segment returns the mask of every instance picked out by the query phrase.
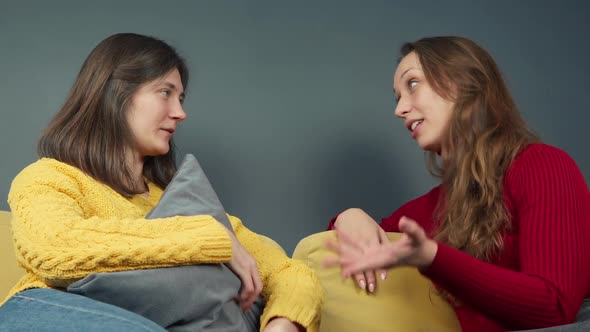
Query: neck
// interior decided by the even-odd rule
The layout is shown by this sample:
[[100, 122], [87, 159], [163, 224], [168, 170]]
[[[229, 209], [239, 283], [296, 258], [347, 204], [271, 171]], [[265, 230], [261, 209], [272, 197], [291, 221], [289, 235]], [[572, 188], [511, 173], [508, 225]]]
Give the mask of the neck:
[[130, 153], [128, 159], [128, 165], [131, 175], [133, 183], [132, 183], [134, 187], [146, 191], [148, 190], [144, 180], [143, 175], [144, 157], [136, 153]]

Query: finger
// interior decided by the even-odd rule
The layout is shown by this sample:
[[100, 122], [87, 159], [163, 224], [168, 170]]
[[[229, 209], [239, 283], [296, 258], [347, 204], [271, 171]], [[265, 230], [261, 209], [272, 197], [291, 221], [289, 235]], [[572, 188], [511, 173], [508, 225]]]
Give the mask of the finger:
[[329, 268], [338, 265], [340, 265], [340, 258], [338, 257], [328, 257], [330, 258], [325, 258], [321, 263], [321, 267], [325, 268]]
[[337, 229], [336, 232], [338, 238], [339, 246], [340, 248], [344, 245], [349, 246], [357, 250], [363, 250], [363, 244], [357, 239], [353, 238], [353, 237], [342, 230]]
[[357, 273], [353, 275], [353, 277], [356, 281], [356, 282], [359, 287], [360, 288], [364, 290], [366, 289], [366, 282], [365, 278], [364, 273], [360, 272], [362, 273]]
[[376, 280], [375, 271], [373, 270], [368, 270], [370, 271], [365, 271], [364, 274], [367, 284], [367, 290], [371, 293], [373, 293], [375, 291], [376, 285]]
[[423, 228], [417, 224], [414, 220], [406, 217], [401, 217], [399, 225], [401, 231], [410, 237], [411, 240], [415, 243], [420, 243], [425, 240], [425, 234]]
[[328, 239], [324, 241], [323, 246], [328, 249], [332, 251], [337, 252], [340, 250], [340, 247], [335, 239]]
[[242, 309], [245, 311], [249, 309], [251, 305], [255, 302], [259, 295], [262, 288], [262, 283], [261, 281], [257, 270], [254, 270], [252, 275], [253, 289], [253, 290], [243, 302], [242, 305]]
[[253, 303], [254, 302], [256, 298], [253, 296], [254, 292], [251, 292], [247, 294], [246, 297], [241, 300], [241, 307], [243, 311], [247, 311]]
[[[376, 269], [384, 265], [380, 262], [376, 262], [371, 260], [364, 260], [362, 261], [356, 261], [346, 265], [342, 267], [342, 273], [343, 277], [347, 277], [353, 275], [361, 273], [364, 271]], [[374, 273], [373, 276], [374, 279]], [[374, 280], [373, 283], [374, 286]]]
[[353, 257], [349, 260], [342, 261], [342, 273], [343, 277], [347, 277], [351, 275], [365, 271], [389, 268], [397, 264], [398, 258], [392, 253], [392, 244], [385, 244], [388, 248], [378, 248], [380, 249], [363, 256]]
[[253, 280], [250, 274], [246, 271], [244, 271], [244, 272], [240, 274], [240, 278], [242, 281], [242, 286], [240, 292], [240, 301], [242, 304], [242, 306], [246, 303], [251, 293], [252, 294], [254, 290], [254, 285]]
[[[380, 242], [380, 244], [388, 243], [390, 241], [388, 237], [386, 232], [381, 228], [379, 228], [378, 231], [379, 238]], [[375, 272], [378, 277], [382, 280], [385, 280], [387, 277], [387, 270], [385, 269], [377, 269]]]
[[255, 295], [254, 300], [259, 297], [260, 293], [262, 292], [263, 286], [263, 285], [257, 265], [255, 265], [254, 285], [255, 287]]
[[381, 243], [381, 244], [389, 242], [389, 239], [386, 232], [381, 228], [379, 228], [378, 231], [379, 243]]
[[327, 239], [324, 243], [324, 247], [340, 256], [341, 257], [355, 251], [359, 251], [360, 250], [342, 241], [339, 241], [335, 239]]

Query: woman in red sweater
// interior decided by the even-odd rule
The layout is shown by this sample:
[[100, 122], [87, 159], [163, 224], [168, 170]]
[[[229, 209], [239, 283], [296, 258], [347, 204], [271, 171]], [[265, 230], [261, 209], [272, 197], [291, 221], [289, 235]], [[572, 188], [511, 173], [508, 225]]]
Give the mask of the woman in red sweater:
[[[339, 255], [325, 264], [341, 266], [343, 277], [353, 276], [361, 288], [374, 292], [377, 277], [385, 279], [387, 268], [406, 265], [418, 267], [453, 305], [463, 331], [496, 331], [537, 328], [566, 324], [574, 321], [583, 301], [590, 293], [590, 192], [582, 174], [572, 159], [563, 151], [539, 142], [523, 121], [492, 57], [474, 42], [461, 37], [433, 37], [402, 45], [401, 58], [393, 79], [397, 105], [395, 111], [419, 146], [430, 154], [428, 169], [440, 178], [441, 184], [426, 194], [405, 204], [379, 225], [362, 210], [350, 208], [331, 221], [330, 228], [336, 228], [339, 241], [326, 244]], [[404, 233], [399, 241], [388, 241], [384, 231]]]

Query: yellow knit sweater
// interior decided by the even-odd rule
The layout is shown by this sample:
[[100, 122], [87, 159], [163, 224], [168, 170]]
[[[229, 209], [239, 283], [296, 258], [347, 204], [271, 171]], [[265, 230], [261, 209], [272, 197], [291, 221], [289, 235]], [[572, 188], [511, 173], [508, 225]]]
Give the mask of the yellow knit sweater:
[[[62, 288], [74, 281], [93, 273], [208, 263], [224, 263], [231, 261], [232, 251], [231, 241], [224, 226], [208, 215], [175, 217], [145, 220], [145, 216], [158, 202], [163, 192], [156, 184], [149, 183], [149, 196], [138, 195], [127, 199], [76, 168], [52, 159], [44, 158], [28, 166], [14, 179], [8, 198], [13, 216], [12, 226], [17, 260], [28, 272], [10, 292], [9, 297], [26, 289], [40, 287]], [[229, 216], [237, 238], [256, 260], [263, 284], [262, 294], [267, 302], [261, 320], [261, 331], [271, 317], [285, 317], [306, 327], [308, 331], [318, 331], [320, 310], [323, 293], [317, 277], [304, 263], [288, 258], [280, 248], [260, 239], [258, 235], [246, 228], [238, 218]]]

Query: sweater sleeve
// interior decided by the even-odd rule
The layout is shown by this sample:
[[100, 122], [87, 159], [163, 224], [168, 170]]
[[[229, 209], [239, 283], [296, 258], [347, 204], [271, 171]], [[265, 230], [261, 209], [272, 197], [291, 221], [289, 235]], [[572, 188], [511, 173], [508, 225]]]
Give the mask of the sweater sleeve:
[[515, 161], [505, 176], [506, 187], [513, 199], [516, 209], [513, 223], [518, 232], [520, 271], [510, 270], [481, 261], [440, 243], [434, 261], [424, 274], [444, 287], [462, 301], [484, 314], [512, 328], [534, 328], [565, 324], [573, 322], [590, 284], [590, 268], [587, 263], [590, 255], [590, 195], [583, 176], [572, 159], [560, 150], [542, 144], [525, 150]]
[[380, 227], [385, 231], [388, 232], [400, 232], [399, 227], [399, 221], [401, 217], [405, 216], [404, 206], [402, 206], [394, 212], [391, 216], [384, 218], [381, 219]]
[[336, 229], [335, 228], [335, 223], [337, 219], [340, 214], [339, 212], [339, 214], [333, 217], [329, 220], [329, 222], [328, 226], [326, 230], [328, 231]]
[[380, 227], [387, 232], [400, 232], [399, 227], [399, 222], [401, 217], [405, 216], [415, 220], [428, 234], [432, 233], [434, 227], [433, 220], [433, 214], [438, 202], [441, 190], [439, 186], [433, 188], [427, 193], [406, 203], [399, 208], [390, 216], [382, 219]]
[[226, 229], [211, 216], [177, 217], [148, 220], [141, 218], [109, 218], [87, 217], [80, 203], [82, 195], [79, 184], [76, 179], [51, 168], [29, 167], [22, 171], [13, 181], [8, 200], [13, 214], [12, 228], [17, 261], [25, 268], [41, 278], [49, 285], [58, 287], [92, 273], [204, 263], [220, 263], [230, 261], [232, 252], [231, 241]]
[[261, 332], [270, 319], [276, 317], [284, 317], [305, 327], [308, 332], [318, 331], [323, 292], [318, 279], [314, 272], [303, 262], [288, 257], [279, 246], [261, 240], [260, 236], [245, 227], [239, 219], [232, 216], [230, 220], [239, 241], [256, 260], [263, 285], [262, 294], [266, 302], [265, 308], [261, 320]]

